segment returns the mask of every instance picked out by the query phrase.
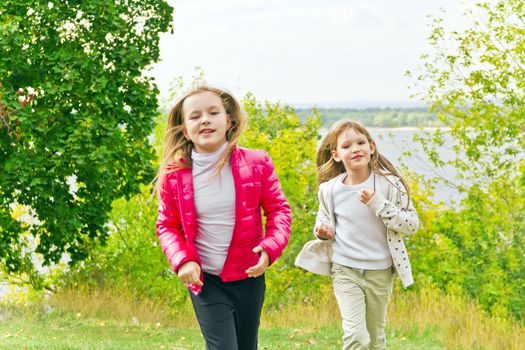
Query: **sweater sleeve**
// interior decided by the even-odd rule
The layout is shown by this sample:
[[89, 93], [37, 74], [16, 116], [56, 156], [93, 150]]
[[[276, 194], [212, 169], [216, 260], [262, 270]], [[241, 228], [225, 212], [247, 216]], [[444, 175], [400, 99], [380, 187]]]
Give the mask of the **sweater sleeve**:
[[315, 229], [323, 224], [323, 223], [332, 226], [330, 217], [328, 211], [328, 209], [324, 200], [323, 193], [323, 184], [319, 187], [318, 196], [319, 208], [317, 214], [315, 225], [313, 232], [316, 237], [319, 238], [315, 233]]
[[366, 205], [382, 220], [386, 227], [394, 231], [405, 234], [414, 234], [418, 229], [419, 225], [419, 221], [417, 213], [411, 202], [409, 204], [407, 192], [400, 180], [396, 178], [395, 185], [389, 183], [390, 187], [389, 193], [393, 202], [384, 197], [380, 192], [376, 192], [372, 198]]

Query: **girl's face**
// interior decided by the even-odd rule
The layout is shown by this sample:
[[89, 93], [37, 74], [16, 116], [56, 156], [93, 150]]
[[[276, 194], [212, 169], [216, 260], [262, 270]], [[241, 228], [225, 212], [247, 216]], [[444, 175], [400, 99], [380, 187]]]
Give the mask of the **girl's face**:
[[184, 122], [184, 127], [183, 132], [185, 137], [193, 142], [195, 148], [198, 153], [211, 153], [219, 149], [226, 141], [226, 133], [231, 126], [230, 117], [226, 112], [220, 97], [213, 92], [203, 91], [188, 97], [184, 100], [182, 108], [182, 114]]
[[349, 172], [359, 172], [364, 170], [368, 170], [368, 165], [372, 156], [376, 149], [375, 142], [369, 142], [366, 136], [357, 132], [353, 128], [348, 128], [339, 135], [337, 139], [337, 145], [336, 150], [332, 151], [332, 155], [335, 161], [339, 162], [343, 162], [345, 169]]

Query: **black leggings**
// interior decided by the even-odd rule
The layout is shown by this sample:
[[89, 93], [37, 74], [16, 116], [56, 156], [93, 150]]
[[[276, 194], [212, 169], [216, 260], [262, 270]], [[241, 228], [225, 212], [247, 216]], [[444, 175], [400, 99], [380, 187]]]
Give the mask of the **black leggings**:
[[204, 284], [201, 294], [197, 296], [190, 292], [192, 302], [201, 330], [206, 342], [206, 350], [256, 350], [258, 342], [258, 331], [262, 306], [266, 287], [264, 275], [256, 278], [247, 278], [243, 280], [232, 282], [222, 282], [218, 276], [204, 273]]

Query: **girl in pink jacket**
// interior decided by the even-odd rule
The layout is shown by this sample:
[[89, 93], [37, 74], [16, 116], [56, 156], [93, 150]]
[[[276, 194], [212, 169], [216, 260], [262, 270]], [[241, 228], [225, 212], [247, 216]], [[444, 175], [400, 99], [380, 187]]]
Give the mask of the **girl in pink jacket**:
[[[282, 192], [270, 157], [264, 151], [240, 148], [236, 144], [246, 122], [246, 118], [236, 100], [230, 93], [213, 87], [201, 86], [189, 92], [179, 99], [170, 112], [166, 133], [164, 154], [158, 177], [159, 210], [156, 228], [161, 246], [172, 268], [191, 291], [190, 295], [197, 318], [208, 349], [257, 349], [258, 331], [265, 290], [264, 272], [281, 254], [289, 239], [291, 219], [290, 207]], [[261, 207], [266, 217], [265, 230], [262, 226]]]

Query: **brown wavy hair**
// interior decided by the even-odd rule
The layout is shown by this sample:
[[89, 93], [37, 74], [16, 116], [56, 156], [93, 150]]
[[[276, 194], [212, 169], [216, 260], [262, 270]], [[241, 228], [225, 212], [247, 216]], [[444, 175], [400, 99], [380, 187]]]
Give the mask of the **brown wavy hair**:
[[226, 138], [228, 145], [226, 150], [217, 165], [217, 172], [219, 172], [228, 160], [230, 154], [246, 125], [247, 118], [239, 103], [231, 93], [226, 90], [206, 85], [200, 85], [188, 91], [176, 101], [169, 114], [167, 124], [164, 141], [164, 150], [156, 180], [156, 188], [158, 195], [162, 187], [164, 179], [167, 174], [183, 168], [191, 168], [192, 165], [191, 152], [194, 147], [192, 141], [187, 139], [183, 133], [185, 128], [183, 110], [183, 104], [188, 97], [205, 92], [210, 92], [216, 94], [221, 100], [229, 119], [230, 127], [226, 134]]
[[[328, 181], [347, 171], [342, 162], [336, 162], [333, 157], [333, 152], [337, 147], [337, 140], [340, 135], [350, 129], [352, 129], [356, 132], [365, 136], [370, 144], [374, 141], [367, 129], [360, 122], [349, 120], [342, 120], [333, 124], [321, 144], [317, 152], [316, 163], [318, 171], [318, 185], [324, 182]], [[406, 189], [398, 189], [407, 194], [408, 199], [407, 206], [410, 201], [410, 193], [408, 185], [389, 160], [379, 153], [376, 145], [375, 151], [371, 156], [369, 164], [370, 169], [377, 174], [382, 176], [393, 175], [400, 179]], [[395, 186], [391, 181], [385, 178]]]

